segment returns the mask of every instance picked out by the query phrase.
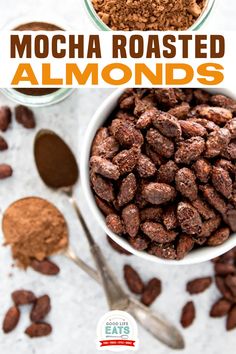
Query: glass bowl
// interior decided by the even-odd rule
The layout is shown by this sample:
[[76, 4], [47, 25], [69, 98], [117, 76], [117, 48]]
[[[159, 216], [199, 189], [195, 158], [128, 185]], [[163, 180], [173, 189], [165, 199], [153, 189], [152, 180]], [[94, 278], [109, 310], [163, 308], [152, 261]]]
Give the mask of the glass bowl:
[[[92, 4], [92, 0], [84, 0], [85, 6], [91, 20], [96, 27], [100, 30], [107, 31], [111, 31], [111, 30], [100, 18], [96, 12]], [[213, 8], [214, 4], [216, 0], [208, 0], [203, 10], [201, 15], [199, 17], [195, 22], [188, 30], [193, 31], [195, 31], [201, 28], [209, 16]]]
[[12, 88], [2, 88], [4, 89], [0, 89], [0, 93], [1, 92], [7, 97], [13, 101], [20, 104], [33, 107], [47, 106], [58, 103], [59, 102], [65, 99], [73, 92], [73, 88], [60, 88], [55, 91], [52, 93], [44, 95], [39, 96], [33, 95], [23, 94], [16, 90]]
[[[35, 107], [46, 106], [54, 104], [59, 102], [63, 100], [69, 96], [74, 90], [73, 88], [59, 88], [52, 92], [47, 94], [38, 95], [34, 95], [26, 94], [20, 92], [13, 88], [2, 88], [0, 91], [7, 97], [15, 102], [25, 105]], [[72, 30], [72, 28], [62, 19], [56, 16], [51, 17], [46, 15], [42, 13], [38, 13], [37, 15], [26, 14], [20, 17], [12, 19], [3, 26], [2, 29], [3, 30], [11, 31], [21, 25], [33, 22], [51, 23], [63, 29], [68, 30]]]

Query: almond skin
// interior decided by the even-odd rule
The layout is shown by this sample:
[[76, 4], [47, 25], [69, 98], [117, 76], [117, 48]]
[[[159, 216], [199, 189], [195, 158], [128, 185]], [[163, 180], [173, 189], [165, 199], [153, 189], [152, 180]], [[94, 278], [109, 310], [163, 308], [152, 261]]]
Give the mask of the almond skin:
[[42, 274], [50, 276], [56, 275], [60, 272], [60, 268], [54, 263], [48, 259], [45, 259], [41, 261], [34, 259], [31, 263], [31, 267], [36, 271]]
[[7, 312], [4, 318], [3, 324], [2, 328], [3, 328], [4, 333], [8, 333], [14, 330], [18, 323], [20, 318], [20, 311], [17, 306], [12, 306]]
[[182, 310], [182, 312], [180, 322], [183, 328], [186, 328], [190, 326], [193, 322], [195, 318], [196, 313], [195, 312], [195, 307], [193, 302], [191, 301], [190, 301], [186, 303]]
[[13, 292], [11, 296], [16, 306], [29, 304], [32, 303], [36, 300], [36, 297], [33, 292], [26, 290], [25, 290], [21, 289], [23, 290], [18, 290]]
[[6, 140], [2, 137], [0, 135], [0, 151], [3, 151], [8, 149], [8, 145]]
[[144, 187], [143, 192], [143, 196], [146, 201], [154, 205], [160, 205], [165, 203], [175, 198], [176, 193], [175, 189], [171, 186], [167, 184], [163, 183], [149, 183]]
[[4, 132], [7, 130], [11, 122], [11, 118], [12, 114], [10, 108], [5, 106], [1, 106], [3, 107], [0, 107], [0, 130]]
[[186, 288], [187, 291], [191, 294], [197, 294], [201, 293], [207, 289], [211, 284], [212, 282], [212, 278], [210, 277], [204, 277], [202, 278], [198, 278], [188, 282]]
[[227, 315], [227, 314], [230, 310], [231, 306], [232, 308], [232, 303], [229, 301], [223, 298], [219, 300], [214, 304], [213, 305], [210, 311], [210, 316], [213, 317], [221, 317]]
[[144, 289], [144, 285], [138, 273], [129, 265], [125, 265], [124, 268], [124, 276], [126, 283], [131, 291], [136, 294], [142, 294]]
[[37, 299], [31, 311], [30, 318], [32, 322], [37, 322], [42, 321], [49, 312], [50, 312], [51, 308], [50, 299], [48, 295], [43, 295]]
[[226, 326], [227, 331], [231, 330], [235, 328], [236, 328], [236, 304], [231, 310], [228, 315], [227, 319]]
[[32, 110], [25, 106], [20, 105], [15, 107], [15, 114], [16, 120], [19, 124], [23, 125], [26, 129], [32, 129], [36, 126], [34, 114]]
[[0, 180], [3, 179], [10, 177], [12, 175], [13, 171], [10, 165], [6, 164], [2, 163], [4, 164], [0, 164]]
[[147, 284], [145, 288], [141, 298], [141, 302], [147, 306], [150, 306], [161, 293], [162, 287], [161, 281], [160, 280], [156, 278], [152, 278]]
[[33, 323], [28, 327], [26, 328], [25, 332], [28, 336], [32, 338], [37, 337], [41, 337], [49, 335], [52, 331], [52, 329], [51, 325], [47, 323], [42, 322], [40, 323]]

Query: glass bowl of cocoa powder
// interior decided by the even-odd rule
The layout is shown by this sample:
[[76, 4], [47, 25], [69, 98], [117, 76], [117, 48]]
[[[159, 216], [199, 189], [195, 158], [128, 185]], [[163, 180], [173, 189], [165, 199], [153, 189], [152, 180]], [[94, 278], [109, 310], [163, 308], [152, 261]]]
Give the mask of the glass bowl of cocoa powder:
[[234, 192], [236, 151], [236, 90], [218, 89], [205, 90], [195, 89], [141, 89], [119, 89], [112, 93], [97, 110], [91, 121], [87, 130], [80, 161], [82, 187], [90, 209], [103, 231], [124, 249], [140, 257], [153, 262], [171, 265], [195, 264], [215, 258], [236, 246], [236, 205]]
[[[10, 99], [16, 102], [29, 106], [46, 106], [57, 103], [63, 100], [69, 96], [73, 92], [73, 88], [61, 88], [45, 87], [41, 88], [35, 87], [23, 87], [21, 88], [10, 88], [6, 89], [6, 88], [1, 89], [1, 92]], [[3, 26], [2, 30], [17, 31], [62, 31], [71, 29], [69, 25], [62, 19], [57, 17], [56, 16], [52, 18], [39, 13], [37, 16], [32, 16], [27, 14], [12, 20], [8, 23]]]
[[97, 28], [104, 31], [115, 30], [132, 31], [136, 30], [147, 31], [173, 31], [190, 30], [194, 31], [201, 28], [209, 16], [214, 6], [215, 0], [164, 0], [162, 5], [161, 1], [153, 0], [148, 1], [144, 0], [120, 0], [116, 1], [110, 0], [106, 0], [102, 1], [98, 0], [84, 0], [87, 11], [91, 20]]

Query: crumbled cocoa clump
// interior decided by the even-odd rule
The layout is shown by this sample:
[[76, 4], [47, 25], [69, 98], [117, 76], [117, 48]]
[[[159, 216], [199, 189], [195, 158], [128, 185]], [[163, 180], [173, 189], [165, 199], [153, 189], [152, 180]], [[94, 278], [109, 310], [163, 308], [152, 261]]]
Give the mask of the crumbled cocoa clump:
[[135, 250], [144, 250], [150, 254], [166, 259], [181, 259], [194, 249], [202, 247], [215, 247], [226, 241], [236, 229], [236, 101], [222, 95], [212, 95], [204, 90], [192, 89], [162, 88], [164, 89], [127, 89], [120, 98], [116, 108], [103, 127], [99, 128], [92, 144], [90, 166], [91, 185], [94, 191], [96, 203], [107, 219], [107, 224], [112, 231], [128, 241]]
[[[121, 0], [114, 2], [106, 0], [102, 2], [96, 0], [92, 0], [92, 3], [98, 15], [105, 24], [113, 30], [186, 30], [194, 23], [201, 14], [206, 4], [206, 0], [153, 0], [149, 1], [143, 0], [137, 1], [127, 0], [129, 1]], [[131, 101], [131, 100], [126, 98], [126, 100]]]

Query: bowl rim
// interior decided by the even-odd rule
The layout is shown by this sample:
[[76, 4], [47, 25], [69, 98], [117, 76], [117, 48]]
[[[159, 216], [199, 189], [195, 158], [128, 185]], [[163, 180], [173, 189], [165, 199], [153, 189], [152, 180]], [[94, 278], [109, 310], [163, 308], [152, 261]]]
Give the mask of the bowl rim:
[[[95, 201], [94, 195], [91, 188], [89, 178], [89, 160], [92, 142], [98, 128], [101, 127], [116, 106], [118, 99], [125, 90], [122, 88], [118, 88], [106, 98], [96, 111], [91, 120], [87, 128], [80, 157], [80, 169], [82, 189], [85, 196], [85, 199], [91, 211], [97, 222], [104, 232], [109, 236], [117, 243], [132, 254], [158, 264], [175, 265], [188, 265], [201, 263], [210, 260], [223, 254], [236, 246], [236, 233], [232, 234], [230, 238], [223, 244], [215, 247], [210, 247], [210, 246], [191, 251], [183, 260], [171, 260], [163, 259], [153, 255], [151, 255], [144, 251], [135, 250], [126, 240], [114, 233], [107, 227], [104, 216], [98, 207]], [[233, 90], [225, 89], [212, 89], [202, 88], [206, 91], [213, 93], [220, 93], [236, 99], [236, 91], [234, 94]]]

